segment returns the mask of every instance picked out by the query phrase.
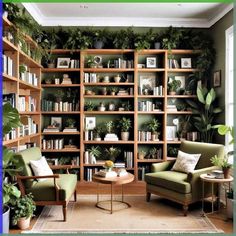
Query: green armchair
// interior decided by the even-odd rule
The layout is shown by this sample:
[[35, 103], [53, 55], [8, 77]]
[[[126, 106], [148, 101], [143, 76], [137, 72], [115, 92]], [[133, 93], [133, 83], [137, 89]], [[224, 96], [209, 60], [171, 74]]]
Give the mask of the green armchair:
[[[76, 202], [76, 194], [77, 176], [74, 174], [69, 174], [68, 169], [73, 168], [70, 165], [58, 166], [58, 169], [66, 169], [68, 174], [56, 174], [44, 176], [34, 176], [32, 170], [30, 166], [30, 160], [39, 160], [41, 157], [41, 152], [39, 148], [35, 147], [20, 152], [16, 154], [16, 158], [19, 160], [18, 165], [21, 169], [20, 175], [17, 175], [17, 180], [20, 190], [23, 196], [24, 195], [29, 193], [33, 193], [35, 203], [42, 206], [49, 205], [62, 205], [63, 215], [64, 221], [66, 221], [66, 217], [67, 205], [72, 195], [74, 194], [74, 198]], [[47, 179], [43, 181], [36, 181], [41, 178]], [[51, 169], [57, 169], [55, 166]]]
[[[215, 169], [218, 169], [218, 167], [212, 165], [210, 159], [215, 155], [222, 157], [224, 156], [224, 146], [219, 144], [212, 144], [196, 142], [187, 141], [183, 141], [180, 146], [180, 150], [187, 153], [194, 154], [201, 153], [201, 156], [196, 166], [194, 171], [190, 173], [184, 173], [170, 170], [173, 166], [175, 161], [169, 161], [158, 163], [152, 165], [152, 173], [148, 173], [145, 175], [146, 187], [146, 198], [149, 202], [152, 193], [163, 197], [179, 203], [183, 205], [184, 215], [187, 216], [188, 206], [190, 204], [202, 200], [202, 185], [200, 175], [204, 173], [208, 173]], [[205, 196], [210, 195], [210, 188], [206, 188], [205, 192]]]

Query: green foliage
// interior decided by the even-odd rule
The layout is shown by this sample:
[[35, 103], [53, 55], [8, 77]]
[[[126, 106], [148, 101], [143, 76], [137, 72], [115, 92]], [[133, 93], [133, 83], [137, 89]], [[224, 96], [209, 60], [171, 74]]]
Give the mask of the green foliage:
[[55, 97], [58, 99], [62, 99], [63, 98], [65, 94], [63, 90], [61, 89], [57, 89], [57, 91], [55, 93]]
[[113, 121], [110, 121], [106, 123], [106, 129], [108, 133], [110, 133], [114, 132], [115, 125]]
[[162, 41], [162, 45], [163, 49], [167, 49], [171, 51], [173, 49], [179, 48], [180, 43], [182, 36], [182, 30], [176, 28], [170, 27], [161, 35]]
[[132, 128], [132, 124], [131, 119], [124, 117], [123, 117], [119, 120], [118, 125], [118, 126], [121, 130], [121, 132], [129, 132], [130, 128]]
[[126, 30], [122, 30], [114, 32], [111, 35], [111, 37], [113, 40], [112, 44], [115, 49], [133, 49], [134, 47], [135, 34], [134, 33], [132, 28], [127, 28]]
[[18, 189], [14, 184], [6, 183], [4, 183], [3, 188], [3, 203], [4, 205], [8, 205], [12, 206], [15, 204], [17, 197], [18, 199], [21, 195], [21, 193]]
[[109, 90], [110, 94], [112, 92], [116, 93], [120, 90], [119, 89], [118, 87], [110, 87]]
[[33, 214], [36, 209], [35, 203], [34, 203], [32, 194], [30, 192], [29, 194], [19, 197], [21, 198], [16, 199], [16, 204], [15, 202], [14, 210], [13, 223], [16, 224], [17, 224], [17, 222], [20, 218], [24, 217], [28, 218], [33, 216]]
[[101, 156], [101, 151], [99, 146], [94, 147], [96, 146], [92, 146], [92, 147], [88, 149], [89, 154], [95, 156], [93, 157], [97, 157], [97, 158]]
[[210, 91], [205, 87], [198, 86], [197, 91], [198, 102], [195, 102], [191, 100], [186, 100], [189, 105], [191, 106], [193, 113], [193, 124], [195, 127], [200, 133], [201, 137], [201, 141], [208, 143], [208, 142], [212, 142], [213, 133], [214, 129], [214, 120], [216, 119], [217, 115], [218, 114], [222, 112], [222, 108], [216, 107], [215, 102], [216, 98], [216, 94], [213, 88]]
[[230, 140], [229, 145], [234, 144], [234, 127], [229, 126], [225, 125], [218, 125], [214, 127], [217, 128], [218, 133], [223, 136], [229, 133], [229, 134], [231, 137], [231, 142]]
[[181, 81], [179, 80], [174, 79], [176, 78], [172, 78], [171, 81], [169, 81], [167, 85], [169, 93], [170, 92], [176, 92], [181, 86]]
[[93, 42], [94, 41], [100, 41], [104, 42], [108, 39], [106, 38], [109, 33], [107, 29], [103, 28], [105, 29], [101, 29], [92, 31]]
[[146, 33], [139, 34], [135, 34], [134, 47], [137, 50], [150, 49], [155, 37], [152, 31], [152, 29], [151, 29]]
[[88, 102], [86, 102], [85, 105], [85, 110], [88, 111], [93, 111], [95, 109], [96, 105], [90, 101]]
[[107, 158], [113, 161], [114, 163], [116, 159], [119, 155], [120, 155], [121, 151], [120, 149], [112, 146], [110, 148], [106, 148], [105, 150], [105, 154], [106, 158]]
[[146, 123], [145, 126], [146, 128], [147, 126], [147, 128], [151, 133], [152, 131], [152, 135], [153, 134], [157, 133], [159, 126], [160, 128], [160, 123], [157, 119], [153, 118], [153, 119]]
[[69, 127], [74, 127], [76, 122], [76, 120], [71, 118], [67, 118], [65, 124], [66, 122], [66, 126]]
[[98, 138], [104, 135], [105, 134], [105, 130], [103, 125], [98, 125], [94, 128], [93, 132], [94, 130], [94, 136]]
[[178, 148], [177, 147], [169, 146], [168, 145], [168, 149], [167, 153], [168, 151], [168, 156], [173, 157], [177, 157], [178, 152]]
[[3, 10], [8, 12], [8, 18], [10, 21], [14, 21], [15, 17], [19, 15], [20, 11], [20, 9], [15, 3], [5, 2], [7, 3], [3, 3]]
[[231, 168], [232, 166], [232, 164], [228, 163], [228, 156], [226, 156], [223, 158], [221, 158], [216, 155], [214, 156], [210, 159], [213, 165], [223, 168]]

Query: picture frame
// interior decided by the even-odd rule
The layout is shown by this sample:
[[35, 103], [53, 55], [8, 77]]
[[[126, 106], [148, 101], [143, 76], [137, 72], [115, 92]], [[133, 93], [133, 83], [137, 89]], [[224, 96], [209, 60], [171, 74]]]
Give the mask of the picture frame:
[[177, 128], [176, 126], [166, 126], [166, 137], [167, 141], [171, 141], [175, 140], [176, 136]]
[[147, 57], [146, 60], [146, 68], [156, 68], [157, 66], [157, 58], [155, 57]]
[[85, 117], [85, 129], [88, 130], [93, 130], [96, 126], [96, 117]]
[[191, 62], [191, 58], [181, 58], [181, 68], [192, 68], [191, 65], [192, 67]]
[[139, 77], [140, 90], [139, 94], [142, 95], [151, 95], [153, 94], [153, 90], [155, 86], [156, 88], [156, 76], [152, 74], [150, 75], [143, 75]]
[[185, 89], [185, 85], [186, 77], [184, 76], [174, 76], [175, 80], [177, 80], [181, 81], [181, 87], [179, 88]]
[[51, 125], [59, 128], [60, 131], [62, 128], [62, 117], [51, 117]]
[[218, 71], [214, 71], [213, 78], [213, 87], [220, 87], [221, 85], [221, 70], [216, 70]]
[[58, 58], [57, 61], [57, 68], [69, 68], [70, 62], [70, 58]]

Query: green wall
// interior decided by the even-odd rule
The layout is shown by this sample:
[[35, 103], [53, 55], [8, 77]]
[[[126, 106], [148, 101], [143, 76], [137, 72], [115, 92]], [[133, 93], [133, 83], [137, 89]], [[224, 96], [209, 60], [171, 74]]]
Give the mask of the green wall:
[[[226, 48], [225, 31], [230, 27], [233, 25], [233, 10], [232, 10], [228, 13], [211, 27], [209, 30], [209, 34], [213, 37], [214, 41], [214, 47], [216, 50], [216, 59], [213, 71], [221, 70], [221, 86], [216, 88], [216, 91], [219, 98], [219, 103], [220, 107], [224, 108], [225, 104], [225, 95], [226, 97], [225, 90], [225, 64]], [[225, 113], [223, 112], [220, 116], [218, 120], [219, 123], [225, 123]], [[215, 141], [220, 143], [224, 143], [224, 137], [222, 136], [217, 136]], [[213, 78], [213, 74], [212, 72], [212, 76]]]

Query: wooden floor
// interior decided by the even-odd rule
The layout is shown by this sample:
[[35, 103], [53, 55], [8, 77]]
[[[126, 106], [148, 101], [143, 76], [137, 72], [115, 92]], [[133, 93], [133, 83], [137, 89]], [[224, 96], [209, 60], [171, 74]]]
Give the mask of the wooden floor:
[[[216, 213], [209, 215], [208, 216], [208, 217], [211, 221], [217, 228], [222, 230], [227, 234], [232, 234], [233, 232], [233, 221], [231, 220], [226, 220], [225, 215], [225, 211], [223, 208], [220, 213]], [[140, 183], [130, 184], [124, 185], [124, 192], [125, 194], [129, 194], [140, 195], [145, 194], [145, 185], [146, 184], [138, 182]], [[86, 184], [79, 183], [78, 186], [78, 194], [84, 195], [89, 194], [96, 194], [97, 192], [97, 184], [92, 183], [88, 185], [89, 184], [84, 185]], [[109, 194], [110, 192], [110, 187], [105, 185], [99, 185], [99, 193], [102, 194]], [[22, 232], [18, 229], [16, 228], [10, 230], [10, 234], [19, 234]], [[117, 194], [121, 193], [121, 189], [120, 186], [118, 186], [114, 188], [114, 193]], [[31, 227], [29, 228], [32, 228], [37, 219], [37, 217], [35, 217], [31, 222]], [[36, 215], [40, 214], [41, 209], [38, 209]]]

